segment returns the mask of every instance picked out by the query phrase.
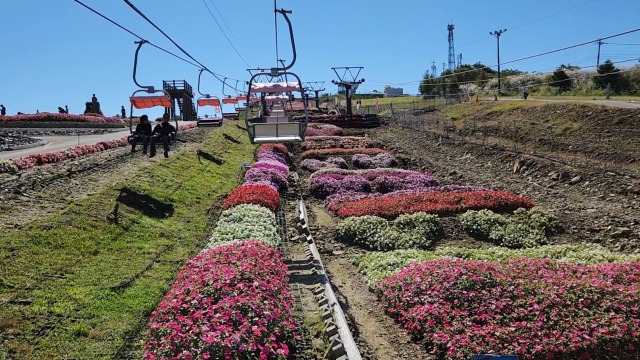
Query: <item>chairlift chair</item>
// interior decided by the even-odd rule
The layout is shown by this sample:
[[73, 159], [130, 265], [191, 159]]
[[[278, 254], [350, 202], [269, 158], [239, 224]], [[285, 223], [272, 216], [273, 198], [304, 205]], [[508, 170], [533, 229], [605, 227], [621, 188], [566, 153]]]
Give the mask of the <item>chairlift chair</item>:
[[[209, 94], [203, 94], [200, 89], [201, 80], [202, 72], [206, 69], [201, 69], [199, 73], [198, 80], [198, 85], [197, 90], [200, 95], [196, 102], [198, 111], [200, 107], [207, 106], [213, 106], [214, 110], [214, 113], [211, 117], [207, 116], [203, 116], [199, 115], [197, 119], [197, 125], [200, 126], [212, 125], [215, 126], [222, 126], [223, 119], [222, 110], [222, 104], [220, 100], [217, 96], [213, 96]], [[221, 116], [214, 116], [218, 114]]]
[[[286, 96], [268, 95], [267, 94], [291, 92], [296, 91], [303, 93], [305, 92], [297, 75], [289, 72], [287, 74], [293, 76], [298, 82], [281, 82], [261, 83], [255, 82], [256, 77], [261, 76], [270, 76], [269, 73], [260, 73], [253, 75], [249, 83], [249, 92], [246, 98], [245, 122], [251, 143], [255, 144], [266, 143], [295, 143], [304, 141], [304, 136], [308, 119], [307, 104], [304, 100], [304, 116], [294, 119], [286, 113], [285, 104], [290, 98]], [[257, 117], [250, 117], [249, 103], [253, 94], [260, 94], [261, 102], [261, 110]], [[304, 99], [303, 95], [300, 99]]]

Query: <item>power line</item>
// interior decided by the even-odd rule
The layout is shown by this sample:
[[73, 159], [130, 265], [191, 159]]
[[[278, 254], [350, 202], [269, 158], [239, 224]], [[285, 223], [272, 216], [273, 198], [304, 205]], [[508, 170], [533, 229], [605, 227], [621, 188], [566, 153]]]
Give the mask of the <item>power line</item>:
[[[219, 78], [220, 74], [217, 74], [208, 69], [207, 67], [198, 61], [185, 50], [178, 44], [143, 13], [133, 4], [128, 0], [124, 0], [125, 4], [126, 3], [137, 13], [161, 33], [171, 42], [187, 56], [200, 66], [203, 69], [212, 74], [215, 78], [224, 83], [224, 81]], [[233, 88], [234, 90], [238, 91], [238, 89], [234, 87], [229, 85], [229, 87]]]
[[223, 16], [213, 1], [214, 0], [209, 0], [209, 1], [216, 11], [226, 28], [228, 29], [231, 36], [238, 46], [242, 51], [245, 55], [249, 55], [247, 51], [243, 48], [241, 43], [238, 41], [229, 25], [228, 25]]
[[247, 66], [247, 67], [251, 67], [241, 54], [239, 52], [233, 44], [221, 26], [218, 21], [213, 14], [211, 10], [205, 1], [206, 0], [202, 0], [210, 15], [215, 22], [218, 27], [223, 34], [224, 36], [235, 52]]
[[[113, 24], [132, 35], [140, 40], [144, 40], [142, 37], [111, 19], [85, 4], [78, 0], [73, 0], [77, 3], [99, 16]], [[198, 66], [198, 65], [182, 57], [152, 43], [146, 40], [149, 45], [150, 45], [164, 52], [181, 60], [194, 66]]]

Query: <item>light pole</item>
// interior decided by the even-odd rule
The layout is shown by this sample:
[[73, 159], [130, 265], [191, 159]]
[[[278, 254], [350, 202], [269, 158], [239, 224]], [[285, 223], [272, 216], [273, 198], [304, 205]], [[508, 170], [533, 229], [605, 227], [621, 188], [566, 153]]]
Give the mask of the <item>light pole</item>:
[[503, 30], [498, 30], [491, 32], [490, 31], [490, 35], [495, 35], [497, 40], [497, 50], [498, 70], [498, 93], [499, 95], [501, 90], [500, 71], [500, 41], [499, 41], [501, 34], [507, 31], [507, 29], [501, 29]]

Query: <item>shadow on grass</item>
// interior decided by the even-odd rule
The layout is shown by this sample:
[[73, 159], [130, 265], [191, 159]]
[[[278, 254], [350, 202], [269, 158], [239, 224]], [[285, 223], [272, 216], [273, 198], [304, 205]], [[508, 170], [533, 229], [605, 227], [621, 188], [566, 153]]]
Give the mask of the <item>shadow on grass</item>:
[[118, 204], [124, 204], [141, 212], [146, 216], [153, 218], [168, 218], [174, 215], [174, 205], [161, 202], [148, 195], [142, 194], [125, 187], [120, 190], [120, 193], [116, 200], [116, 209], [113, 210], [117, 212]]
[[242, 142], [229, 135], [225, 133], [223, 133], [224, 138], [236, 144], [242, 144]]
[[202, 164], [201, 158], [206, 160], [214, 163], [219, 166], [225, 163], [225, 160], [218, 157], [214, 155], [208, 153], [201, 150], [197, 150], [198, 161]]
[[246, 131], [248, 130], [246, 128], [241, 126], [237, 124], [236, 123], [236, 127], [241, 130]]

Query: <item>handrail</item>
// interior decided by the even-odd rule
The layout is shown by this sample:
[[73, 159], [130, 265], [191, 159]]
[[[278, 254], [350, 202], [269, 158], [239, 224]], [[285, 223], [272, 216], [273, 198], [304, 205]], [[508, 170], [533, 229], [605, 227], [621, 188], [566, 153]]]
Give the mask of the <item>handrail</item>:
[[290, 35], [291, 42], [293, 54], [293, 58], [291, 64], [282, 68], [277, 67], [272, 69], [272, 73], [276, 73], [280, 71], [286, 71], [292, 68], [296, 61], [297, 56], [294, 37], [293, 34], [292, 24], [287, 14], [291, 14], [293, 10], [287, 10], [283, 9], [274, 9], [274, 12], [282, 14], [286, 21], [287, 22]]
[[147, 43], [149, 42], [143, 39], [139, 41], [134, 41], [134, 44], [138, 44], [138, 46], [135, 52], [134, 60], [133, 75], [133, 80], [136, 85], [142, 89], [150, 93], [154, 92], [154, 87], [152, 86], [144, 86], [139, 84], [136, 78], [137, 70], [137, 65], [139, 52], [143, 44]]

